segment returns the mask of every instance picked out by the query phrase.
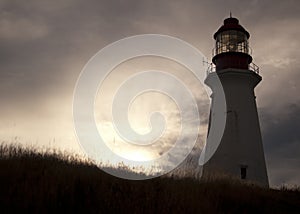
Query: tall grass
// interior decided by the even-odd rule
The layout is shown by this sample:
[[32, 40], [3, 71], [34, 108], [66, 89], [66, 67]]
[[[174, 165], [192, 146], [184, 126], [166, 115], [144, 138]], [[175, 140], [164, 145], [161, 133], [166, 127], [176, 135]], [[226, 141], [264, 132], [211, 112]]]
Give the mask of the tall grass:
[[[92, 213], [299, 213], [300, 207], [300, 194], [299, 189], [288, 189], [278, 190], [266, 189], [253, 185], [245, 184], [227, 179], [201, 180], [190, 177], [167, 176], [143, 181], [132, 181], [117, 178], [105, 173], [88, 160], [57, 152], [40, 152], [19, 147], [1, 145], [0, 150], [0, 213], [7, 213]], [[126, 168], [116, 169], [117, 170], [126, 170], [135, 173]]]

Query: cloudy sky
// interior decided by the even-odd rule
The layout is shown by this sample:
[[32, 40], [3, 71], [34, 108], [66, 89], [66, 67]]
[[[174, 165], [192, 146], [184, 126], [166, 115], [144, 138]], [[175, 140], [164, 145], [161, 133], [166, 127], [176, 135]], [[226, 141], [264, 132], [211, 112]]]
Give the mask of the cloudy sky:
[[195, 0], [179, 1], [131, 1], [77, 0], [43, 1], [26, 0], [28, 1], [0, 0], [0, 97], [1, 101], [0, 116], [0, 134], [2, 141], [44, 146], [57, 146], [61, 148], [79, 151], [79, 147], [76, 142], [72, 120], [72, 105], [73, 91], [80, 72], [89, 59], [102, 48], [111, 43], [125, 37], [147, 33], [164, 34], [179, 38], [193, 45], [210, 59], [214, 43], [212, 36], [231, 11], [251, 34], [250, 43], [253, 50], [254, 62], [259, 66], [263, 80], [256, 89], [257, 100], [269, 177], [271, 185], [290, 184], [300, 184], [300, 131], [300, 96], [298, 96], [300, 80], [300, 42], [299, 38], [300, 26], [299, 2], [295, 0], [270, 0], [260, 1], [256, 0], [204, 1]]

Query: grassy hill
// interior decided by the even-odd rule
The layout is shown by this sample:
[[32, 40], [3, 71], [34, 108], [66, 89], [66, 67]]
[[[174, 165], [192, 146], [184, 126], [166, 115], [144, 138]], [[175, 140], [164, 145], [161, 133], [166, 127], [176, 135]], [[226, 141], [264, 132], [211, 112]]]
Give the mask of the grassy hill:
[[191, 178], [179, 178], [164, 177], [143, 181], [132, 181], [120, 179], [107, 174], [92, 164], [62, 155], [42, 153], [11, 147], [1, 146], [0, 151], [0, 201], [1, 213], [88, 213], [300, 213], [300, 191], [284, 189], [278, 190], [261, 188], [256, 186], [243, 184], [227, 180], [201, 181]]

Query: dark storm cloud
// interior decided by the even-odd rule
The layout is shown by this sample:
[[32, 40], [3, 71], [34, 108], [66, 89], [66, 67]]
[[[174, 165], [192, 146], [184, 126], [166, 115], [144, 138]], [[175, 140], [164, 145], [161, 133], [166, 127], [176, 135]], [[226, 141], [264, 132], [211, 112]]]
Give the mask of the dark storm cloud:
[[[283, 149], [284, 151], [287, 147], [287, 144], [295, 142], [300, 141], [300, 134], [299, 130], [300, 124], [300, 105], [292, 104], [285, 107], [286, 115], [277, 117], [269, 114], [267, 109], [262, 109], [261, 117], [262, 129], [264, 133], [265, 146], [268, 151], [274, 151]], [[299, 149], [291, 151], [291, 152], [289, 157], [293, 157], [300, 156], [300, 149]], [[300, 143], [298, 147], [300, 148]]]
[[[1, 99], [7, 101], [2, 104], [3, 109], [7, 109], [16, 108], [21, 102], [23, 107], [30, 106], [34, 103], [35, 109], [43, 103], [48, 96], [57, 95], [64, 93], [70, 94], [75, 84], [76, 79], [81, 69], [89, 58], [103, 46], [117, 39], [119, 39], [133, 31], [128, 22], [134, 18], [134, 10], [138, 11], [139, 2], [131, 5], [105, 2], [99, 2], [95, 1], [87, 3], [84, 1], [31, 1], [22, 2], [12, 1], [7, 1], [1, 3], [0, 58], [0, 75]], [[66, 87], [69, 91], [65, 92]]]
[[264, 144], [270, 180], [272, 184], [278, 185], [283, 183], [298, 184], [300, 179], [299, 169], [300, 167], [300, 134], [299, 130], [300, 124], [300, 105], [292, 104], [285, 107], [285, 115], [278, 115], [277, 117], [269, 113], [267, 109], [263, 109], [261, 115], [261, 120]]

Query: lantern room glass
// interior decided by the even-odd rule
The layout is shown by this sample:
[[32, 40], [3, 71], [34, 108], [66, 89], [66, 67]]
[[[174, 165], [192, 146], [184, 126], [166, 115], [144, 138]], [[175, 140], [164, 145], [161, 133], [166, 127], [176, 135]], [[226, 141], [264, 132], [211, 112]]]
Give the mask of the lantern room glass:
[[239, 31], [233, 30], [227, 30], [229, 31], [224, 31], [218, 34], [216, 38], [216, 43], [215, 54], [218, 54], [226, 52], [240, 52], [244, 53], [249, 54], [249, 48], [247, 36], [245, 33]]

